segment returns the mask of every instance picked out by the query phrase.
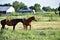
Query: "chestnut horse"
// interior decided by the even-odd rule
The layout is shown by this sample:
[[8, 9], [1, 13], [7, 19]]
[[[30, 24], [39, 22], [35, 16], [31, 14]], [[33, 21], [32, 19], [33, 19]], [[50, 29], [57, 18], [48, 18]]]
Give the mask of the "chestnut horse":
[[37, 21], [33, 15], [32, 17], [31, 17], [27, 19], [5, 19], [1, 21], [1, 26], [2, 24], [1, 30], [5, 28], [5, 25], [12, 26], [13, 26], [13, 30], [15, 30], [15, 27], [18, 22], [19, 22], [23, 23], [24, 29], [28, 30], [27, 29], [27, 26], [30, 26], [30, 31], [31, 29], [31, 23], [33, 20]]
[[27, 19], [24, 19], [24, 21], [23, 25], [25, 30], [27, 30], [28, 26], [30, 27], [30, 31], [31, 29], [31, 22], [34, 21], [32, 20], [37, 21], [34, 16], [31, 17]]

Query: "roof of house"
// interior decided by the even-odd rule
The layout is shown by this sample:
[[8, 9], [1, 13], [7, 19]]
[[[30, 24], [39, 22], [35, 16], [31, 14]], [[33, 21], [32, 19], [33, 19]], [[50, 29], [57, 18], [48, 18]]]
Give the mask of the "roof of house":
[[32, 12], [34, 10], [30, 9], [21, 9], [18, 11], [23, 12]]
[[4, 11], [8, 10], [11, 6], [0, 6], [0, 11]]

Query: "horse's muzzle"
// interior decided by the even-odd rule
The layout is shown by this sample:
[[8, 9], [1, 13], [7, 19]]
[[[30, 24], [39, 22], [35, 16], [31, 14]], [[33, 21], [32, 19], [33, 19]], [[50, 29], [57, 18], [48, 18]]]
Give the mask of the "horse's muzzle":
[[36, 19], [35, 21], [37, 21]]

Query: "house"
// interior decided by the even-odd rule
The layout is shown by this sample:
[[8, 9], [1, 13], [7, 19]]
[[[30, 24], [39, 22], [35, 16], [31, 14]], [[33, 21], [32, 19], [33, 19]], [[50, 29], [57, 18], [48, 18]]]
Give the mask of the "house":
[[35, 11], [31, 9], [20, 9], [19, 12], [23, 13], [27, 13], [27, 12], [31, 13], [35, 13]]
[[7, 14], [14, 12], [15, 12], [15, 9], [11, 6], [0, 6], [0, 13]]

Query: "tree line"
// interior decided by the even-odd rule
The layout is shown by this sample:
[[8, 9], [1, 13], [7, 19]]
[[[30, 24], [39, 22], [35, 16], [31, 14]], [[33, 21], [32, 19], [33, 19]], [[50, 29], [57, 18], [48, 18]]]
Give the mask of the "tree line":
[[[17, 11], [21, 9], [27, 9], [28, 7], [26, 6], [28, 5], [26, 5], [22, 2], [15, 1], [15, 3], [14, 1], [12, 5], [9, 3], [3, 4], [5, 5], [0, 4], [0, 6], [13, 6], [15, 9], [15, 11]], [[42, 7], [42, 10], [47, 12], [54, 11], [60, 11], [60, 7], [56, 8], [57, 9], [52, 8], [49, 6], [45, 7]], [[30, 9], [34, 9], [36, 13], [37, 12], [40, 12], [41, 10], [41, 5], [37, 3], [35, 4], [33, 5], [35, 6], [31, 6], [29, 7]]]

